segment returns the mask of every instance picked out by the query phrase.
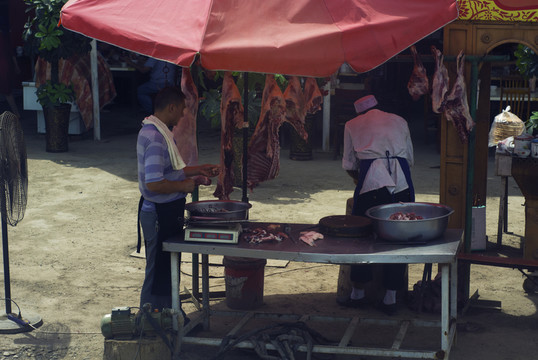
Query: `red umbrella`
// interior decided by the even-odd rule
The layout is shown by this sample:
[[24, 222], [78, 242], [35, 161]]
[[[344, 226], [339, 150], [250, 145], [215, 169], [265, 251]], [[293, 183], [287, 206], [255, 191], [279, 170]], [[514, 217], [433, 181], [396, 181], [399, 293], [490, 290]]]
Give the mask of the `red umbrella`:
[[[199, 57], [203, 67], [212, 70], [224, 70], [319, 77], [331, 76], [345, 62], [357, 72], [368, 71], [383, 63], [406, 48], [457, 18], [458, 12], [456, 0], [171, 0], [69, 0], [62, 9], [61, 22], [64, 27], [92, 38], [138, 53], [188, 67]], [[243, 158], [243, 201], [248, 201], [246, 193], [247, 156]], [[248, 130], [245, 126], [243, 155], [247, 153]], [[246, 112], [248, 99], [245, 95], [244, 107]]]
[[137, 53], [164, 60], [186, 67], [190, 66], [199, 54], [203, 68], [215, 70], [228, 70], [322, 77], [332, 75], [345, 61], [357, 72], [363, 72], [373, 69], [416, 42], [457, 18], [458, 12], [456, 0], [252, 0], [71, 0], [62, 8], [61, 23], [66, 28]]

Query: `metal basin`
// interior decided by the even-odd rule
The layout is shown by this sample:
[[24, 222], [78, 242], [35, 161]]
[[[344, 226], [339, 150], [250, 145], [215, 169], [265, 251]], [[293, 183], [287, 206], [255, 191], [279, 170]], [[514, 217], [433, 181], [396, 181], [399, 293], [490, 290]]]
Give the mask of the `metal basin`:
[[[446, 205], [431, 203], [420, 203], [396, 203], [376, 206], [371, 208], [366, 211], [366, 215], [373, 220], [373, 228], [378, 237], [391, 241], [408, 242], [419, 242], [428, 241], [440, 237], [445, 232], [448, 222], [448, 218], [455, 211]], [[414, 213], [424, 218], [417, 220], [389, 220], [390, 215], [398, 212], [407, 213]]]
[[253, 206], [249, 203], [229, 200], [207, 200], [205, 201], [192, 202], [185, 205], [187, 211], [191, 220], [211, 221], [212, 220], [244, 220], [248, 219], [248, 210]]

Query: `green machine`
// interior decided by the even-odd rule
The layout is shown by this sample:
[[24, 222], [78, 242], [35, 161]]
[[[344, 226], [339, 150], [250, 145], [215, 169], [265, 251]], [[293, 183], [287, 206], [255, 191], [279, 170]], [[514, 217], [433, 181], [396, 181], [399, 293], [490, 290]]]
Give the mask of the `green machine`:
[[[103, 336], [107, 339], [131, 339], [134, 337], [142, 335], [162, 335], [167, 331], [171, 330], [173, 325], [174, 310], [170, 309], [165, 309], [161, 312], [154, 311], [152, 312], [145, 307], [136, 313], [132, 312], [130, 307], [117, 307], [112, 309], [111, 313], [104, 316], [101, 321], [101, 329]], [[181, 315], [179, 320], [182, 321]]]

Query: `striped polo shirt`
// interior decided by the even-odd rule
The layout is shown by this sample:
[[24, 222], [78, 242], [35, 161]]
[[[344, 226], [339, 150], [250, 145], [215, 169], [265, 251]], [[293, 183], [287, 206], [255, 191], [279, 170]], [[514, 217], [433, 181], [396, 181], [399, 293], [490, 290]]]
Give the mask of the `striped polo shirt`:
[[182, 192], [170, 194], [160, 194], [149, 190], [145, 184], [155, 182], [165, 179], [172, 181], [182, 181], [186, 178], [183, 170], [174, 170], [172, 167], [167, 145], [163, 136], [153, 124], [144, 124], [139, 132], [137, 141], [138, 179], [140, 191], [145, 200], [142, 207], [142, 211], [155, 211], [155, 203], [165, 203], [186, 197], [187, 194]]

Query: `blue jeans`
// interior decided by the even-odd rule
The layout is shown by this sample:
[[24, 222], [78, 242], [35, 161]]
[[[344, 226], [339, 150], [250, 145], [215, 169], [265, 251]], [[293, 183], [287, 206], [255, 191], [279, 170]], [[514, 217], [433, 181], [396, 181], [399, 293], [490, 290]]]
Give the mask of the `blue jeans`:
[[159, 250], [158, 243], [158, 227], [157, 214], [154, 210], [153, 212], [141, 211], [140, 214], [140, 221], [145, 241], [145, 248], [146, 262], [145, 277], [141, 292], [140, 301], [140, 307], [142, 308], [145, 303], [151, 303], [153, 309], [171, 308], [172, 303], [171, 296], [162, 296], [152, 294], [153, 280], [155, 272], [155, 259]]

